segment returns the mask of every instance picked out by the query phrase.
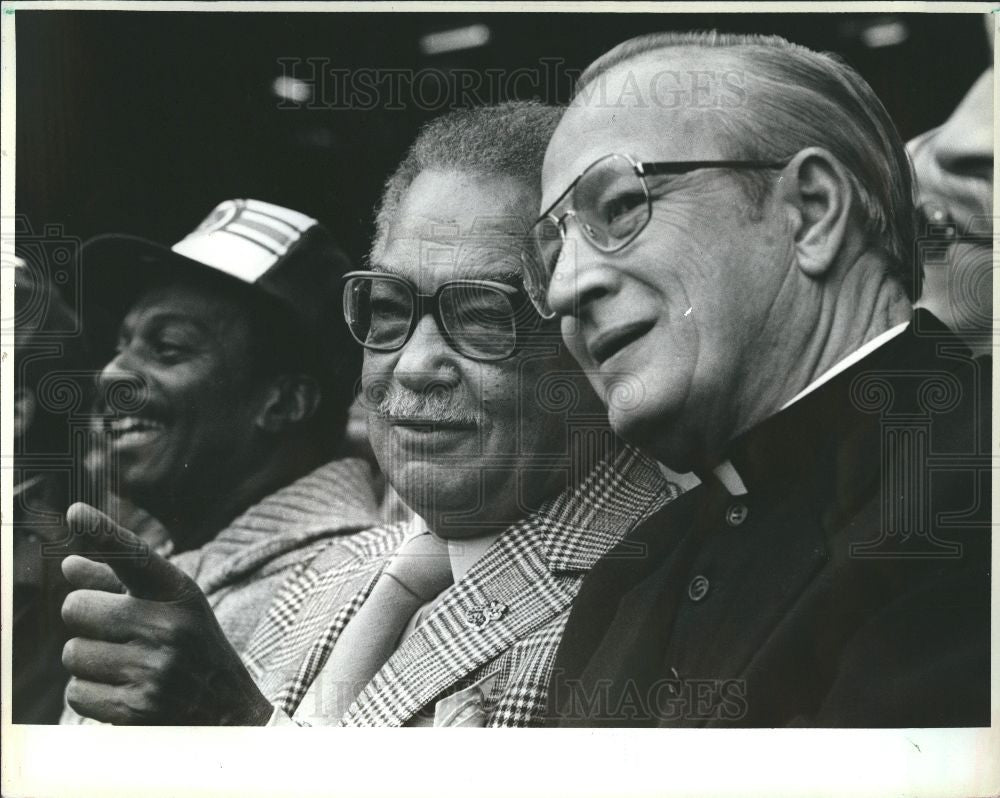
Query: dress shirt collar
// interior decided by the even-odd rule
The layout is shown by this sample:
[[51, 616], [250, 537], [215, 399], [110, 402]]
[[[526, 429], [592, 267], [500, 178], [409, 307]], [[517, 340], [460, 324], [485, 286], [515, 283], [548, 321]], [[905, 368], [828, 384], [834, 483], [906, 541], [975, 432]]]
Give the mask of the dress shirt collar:
[[[454, 582], [459, 582], [473, 565], [483, 556], [495, 540], [499, 537], [499, 533], [484, 535], [467, 539], [450, 539], [446, 541], [451, 569]], [[408, 524], [404, 537], [404, 542], [417, 535], [431, 532], [427, 524], [420, 516], [414, 515]]]
[[456, 583], [462, 579], [469, 570], [486, 552], [495, 540], [499, 537], [499, 532], [469, 539], [447, 540], [449, 556], [453, 578]]
[[[499, 533], [454, 542], [449, 551], [456, 582], [487, 554], [494, 542], [517, 539], [519, 547], [540, 537], [548, 567], [554, 572], [586, 572], [612, 547], [641, 521], [684, 492], [686, 487], [698, 484], [698, 480], [665, 478], [664, 474], [677, 476], [658, 467], [657, 463], [640, 451], [614, 437], [606, 454], [587, 470], [585, 475], [521, 520]], [[430, 530], [423, 520], [416, 516], [405, 526], [404, 537]]]

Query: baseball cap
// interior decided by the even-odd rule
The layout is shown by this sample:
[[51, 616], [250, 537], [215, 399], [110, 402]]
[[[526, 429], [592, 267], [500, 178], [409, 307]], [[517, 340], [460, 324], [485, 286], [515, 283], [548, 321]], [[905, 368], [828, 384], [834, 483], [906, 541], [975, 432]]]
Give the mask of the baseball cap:
[[341, 275], [350, 270], [350, 262], [327, 229], [315, 219], [295, 210], [254, 199], [230, 199], [221, 203], [188, 235], [170, 247], [128, 234], [105, 234], [88, 240], [81, 249], [85, 326], [98, 331], [99, 343], [107, 344], [130, 306], [150, 283], [193, 275], [216, 274], [220, 280], [265, 296], [289, 310], [304, 338], [303, 342], [323, 355], [337, 354], [337, 360], [344, 357], [343, 347], [350, 341], [340, 310]]

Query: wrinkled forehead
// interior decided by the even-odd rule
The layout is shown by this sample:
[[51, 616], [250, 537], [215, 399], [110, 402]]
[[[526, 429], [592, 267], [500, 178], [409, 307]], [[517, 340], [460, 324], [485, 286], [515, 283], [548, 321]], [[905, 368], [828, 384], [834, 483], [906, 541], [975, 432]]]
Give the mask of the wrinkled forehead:
[[425, 170], [416, 176], [402, 198], [395, 216], [382, 232], [381, 241], [373, 253], [372, 268], [394, 272], [409, 279], [425, 290], [450, 279], [498, 279], [519, 273], [520, 255], [530, 227], [537, 213], [538, 183], [511, 176], [487, 176], [456, 170], [443, 171]]
[[748, 105], [756, 88], [752, 70], [734, 53], [695, 48], [671, 48], [641, 55], [612, 67], [581, 87], [560, 122], [547, 149], [542, 174], [543, 206], [547, 205], [571, 179], [598, 158], [616, 151], [647, 161], [694, 160], [729, 157], [732, 126], [726, 123]]
[[452, 279], [489, 279], [511, 282], [519, 279], [522, 250], [528, 233], [528, 223], [525, 218], [513, 216], [479, 219], [475, 225], [464, 226], [457, 220], [437, 219], [392, 226], [379, 256], [372, 265], [374, 269], [387, 271], [405, 277], [416, 284], [437, 283]]

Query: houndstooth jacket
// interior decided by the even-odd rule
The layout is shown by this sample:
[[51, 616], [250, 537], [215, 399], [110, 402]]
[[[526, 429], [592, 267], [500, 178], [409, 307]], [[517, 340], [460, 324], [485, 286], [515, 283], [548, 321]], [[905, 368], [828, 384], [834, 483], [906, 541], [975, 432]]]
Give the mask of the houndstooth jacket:
[[[525, 726], [540, 722], [553, 661], [572, 602], [587, 570], [631, 529], [681, 492], [664, 478], [657, 464], [627, 445], [617, 443], [617, 453], [599, 462], [582, 480], [503, 533], [461, 579], [446, 591], [426, 618], [400, 646], [359, 695], [339, 723], [348, 726], [402, 726], [439, 699], [472, 684], [489, 685], [482, 697], [486, 726]], [[404, 539], [406, 524], [395, 524], [336, 539], [289, 579], [254, 635], [243, 659], [266, 696], [284, 713], [293, 716], [304, 695], [325, 664], [338, 636], [366, 599], [391, 555]]]

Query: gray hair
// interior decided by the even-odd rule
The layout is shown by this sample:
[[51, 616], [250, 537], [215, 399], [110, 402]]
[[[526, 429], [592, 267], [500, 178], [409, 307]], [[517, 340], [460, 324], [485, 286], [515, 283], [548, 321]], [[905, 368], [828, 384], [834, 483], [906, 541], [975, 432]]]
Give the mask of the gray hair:
[[[731, 51], [753, 70], [753, 78], [762, 90], [753, 93], [745, 106], [725, 114], [727, 136], [736, 149], [732, 158], [783, 161], [808, 146], [820, 146], [830, 151], [846, 168], [863, 217], [870, 244], [886, 251], [893, 262], [893, 274], [913, 297], [918, 291], [919, 268], [914, 270], [912, 256], [916, 225], [913, 171], [904, 146], [888, 113], [865, 80], [835, 54], [816, 52], [773, 35], [720, 34], [714, 31], [702, 32], [648, 34], [623, 42], [593, 62], [581, 75], [574, 90], [576, 94], [611, 69], [636, 58], [670, 48], [707, 48]], [[765, 173], [738, 173], [752, 201], [758, 203], [769, 193], [771, 182]]]
[[483, 177], [513, 177], [540, 191], [540, 174], [546, 148], [562, 114], [562, 109], [535, 102], [519, 101], [457, 110], [435, 119], [424, 125], [399, 166], [386, 182], [376, 215], [376, 229], [371, 251], [373, 259], [384, 244], [405, 192], [420, 173], [426, 170], [459, 171]]

